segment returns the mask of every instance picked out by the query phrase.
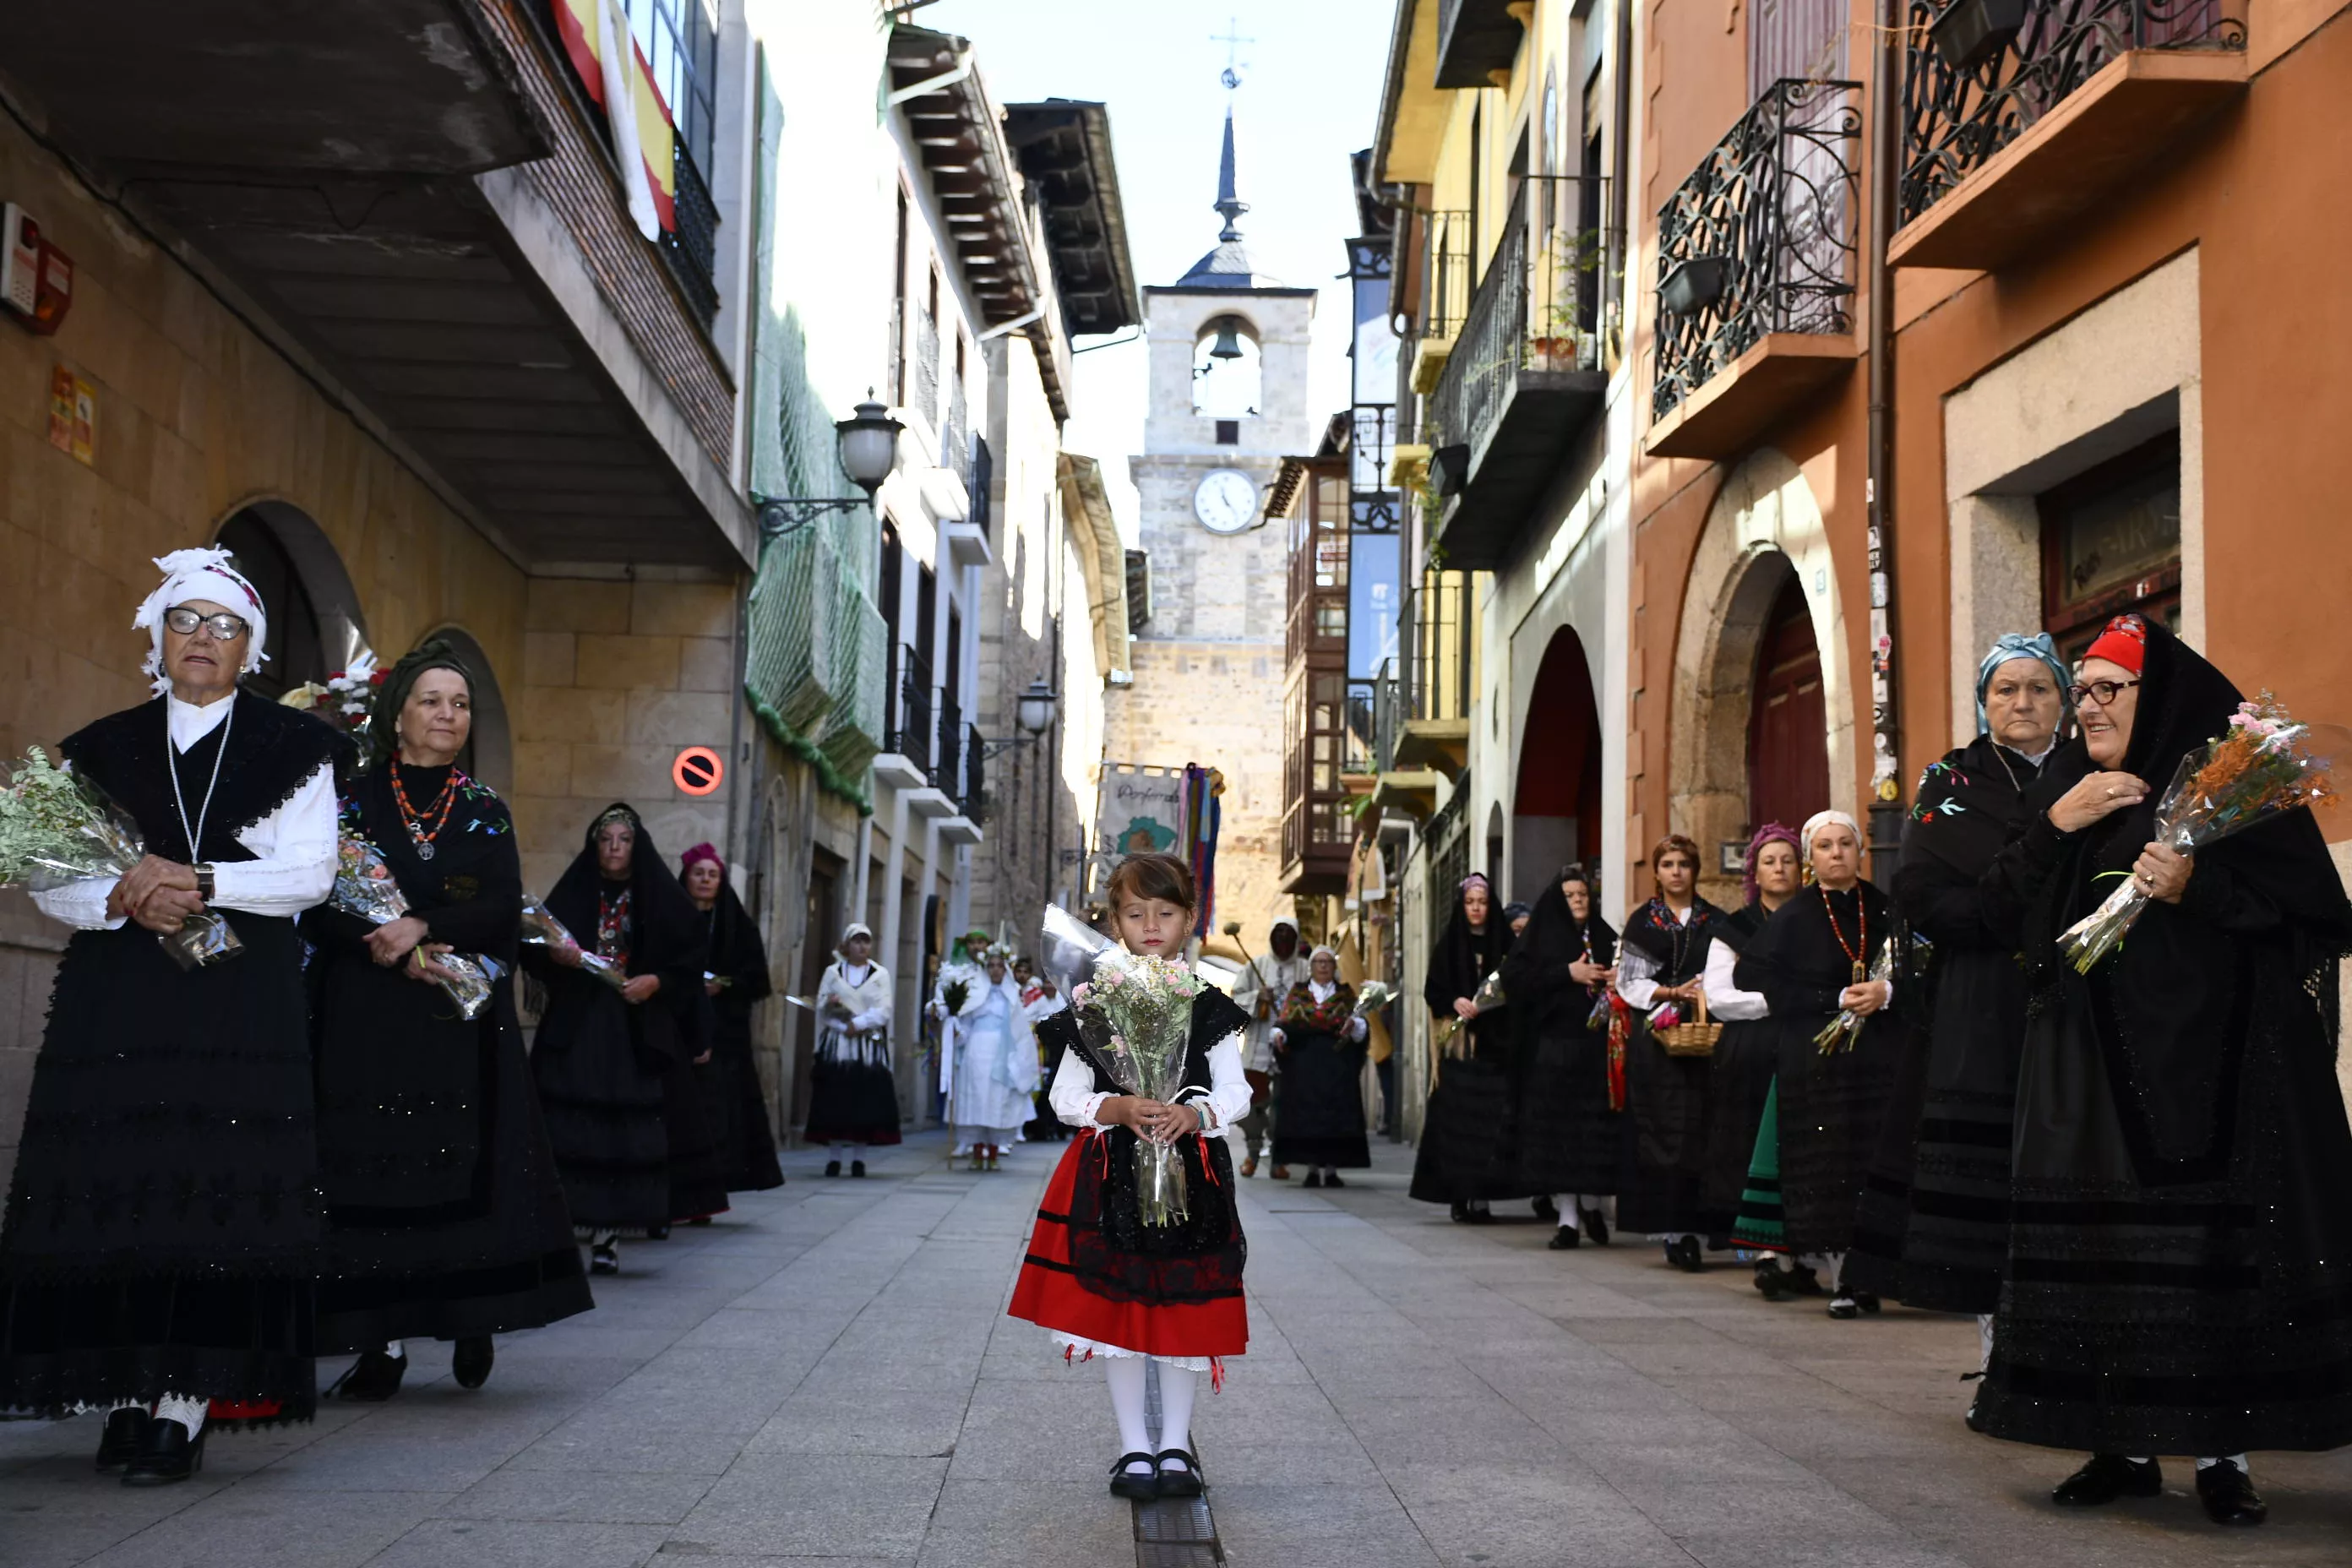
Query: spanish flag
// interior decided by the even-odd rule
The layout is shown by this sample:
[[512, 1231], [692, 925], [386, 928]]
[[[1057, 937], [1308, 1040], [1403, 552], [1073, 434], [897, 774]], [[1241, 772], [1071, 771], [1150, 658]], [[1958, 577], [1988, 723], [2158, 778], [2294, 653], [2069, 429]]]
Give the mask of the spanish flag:
[[[555, 10], [564, 48], [591, 100], [606, 110], [633, 216], [648, 240], [662, 232], [675, 232], [675, 120], [655, 82], [645, 56], [633, 40], [620, 0], [557, 0]], [[614, 100], [626, 99], [629, 113], [614, 113]]]

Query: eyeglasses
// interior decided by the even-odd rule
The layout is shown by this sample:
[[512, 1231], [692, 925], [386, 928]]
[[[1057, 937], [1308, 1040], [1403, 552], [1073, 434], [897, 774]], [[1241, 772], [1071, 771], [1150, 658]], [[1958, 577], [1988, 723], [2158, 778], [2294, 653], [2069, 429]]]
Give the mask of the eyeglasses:
[[171, 608], [164, 615], [164, 624], [173, 633], [184, 636], [193, 636], [200, 626], [209, 630], [216, 640], [226, 643], [238, 640], [249, 631], [249, 623], [235, 615], [224, 612], [206, 616], [193, 609], [183, 606]]
[[2100, 680], [2069, 686], [2066, 693], [2070, 705], [2079, 708], [2089, 699], [2104, 709], [2110, 706], [2121, 691], [2143, 684], [2138, 679], [2126, 681]]

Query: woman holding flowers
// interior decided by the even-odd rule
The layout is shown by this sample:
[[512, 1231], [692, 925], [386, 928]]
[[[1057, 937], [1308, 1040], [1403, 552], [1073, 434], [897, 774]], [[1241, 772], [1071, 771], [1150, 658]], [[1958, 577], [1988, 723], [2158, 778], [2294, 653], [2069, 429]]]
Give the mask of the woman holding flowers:
[[1595, 909], [1593, 879], [1581, 865], [1570, 863], [1535, 903], [1528, 926], [1502, 969], [1504, 990], [1513, 1000], [1507, 1016], [1515, 1024], [1519, 1130], [1515, 1152], [1521, 1182], [1536, 1193], [1550, 1194], [1558, 1217], [1550, 1249], [1573, 1249], [1584, 1239], [1606, 1244], [1605, 1200], [1619, 1191], [1623, 1165], [1625, 1087], [1622, 1059], [1612, 1051], [1612, 1013], [1606, 1000], [1617, 949], [1617, 933]]
[[[2158, 1454], [2198, 1455], [2197, 1491], [2215, 1522], [2254, 1525], [2267, 1515], [2244, 1458], [2249, 1449], [2324, 1450], [2352, 1441], [2352, 1139], [2335, 1073], [2336, 961], [2352, 942], [2352, 910], [2309, 810], [2283, 810], [2190, 856], [2157, 843], [2152, 791], [2210, 741], [2235, 739], [2222, 764], [2253, 763], [2265, 737], [2241, 733], [2240, 694], [2223, 675], [2158, 625], [2123, 616], [2092, 644], [2069, 693], [2082, 733], [2054, 756], [2000, 865], [2020, 903], [2032, 994], [2017, 1093], [2010, 1247], [1990, 1363], [1971, 1422], [1990, 1436], [2094, 1454], [2053, 1495], [2063, 1505], [2158, 1493]], [[2082, 970], [2059, 952], [2060, 935], [2127, 880], [2150, 902], [2125, 942]], [[2234, 795], [2257, 784], [2251, 773], [2214, 786]]]
[[1437, 1079], [1429, 1095], [1409, 1195], [1418, 1201], [1448, 1204], [1454, 1223], [1493, 1224], [1489, 1205], [1493, 1199], [1528, 1195], [1512, 1159], [1512, 1085], [1510, 1029], [1499, 1004], [1484, 1014], [1478, 997], [1487, 977], [1496, 975], [1510, 942], [1486, 877], [1473, 871], [1457, 885], [1456, 906], [1425, 970], [1423, 997], [1430, 1013]]
[[[477, 1389], [492, 1370], [493, 1334], [541, 1326], [593, 1307], [523, 1047], [511, 985], [523, 889], [514, 827], [504, 801], [456, 765], [472, 728], [473, 677], [446, 643], [434, 639], [394, 665], [378, 691], [367, 733], [371, 763], [350, 790], [341, 813], [344, 843], [377, 850], [408, 911], [378, 924], [332, 901], [306, 916], [317, 1071], [320, 1169], [328, 1226], [319, 1299], [319, 1353], [360, 1355], [330, 1394], [375, 1403], [396, 1394], [407, 1365], [404, 1338], [454, 1339], [456, 1381]], [[487, 1005], [471, 1020], [436, 982], [441, 960], [454, 952], [502, 965]]]
[[832, 963], [821, 974], [815, 999], [820, 1031], [811, 1069], [811, 1098], [803, 1136], [809, 1145], [829, 1145], [832, 1156], [824, 1170], [826, 1177], [839, 1177], [845, 1159], [853, 1179], [867, 1174], [862, 1155], [869, 1147], [895, 1145], [901, 1141], [899, 1107], [892, 1071], [889, 1037], [895, 989], [888, 970], [871, 960], [875, 939], [862, 921], [847, 927]]
[[[66, 759], [134, 819], [147, 853], [123, 875], [78, 881], [36, 896], [43, 912], [75, 930], [58, 969], [0, 1238], [0, 1409], [107, 1409], [97, 1464], [135, 1486], [183, 1481], [201, 1464], [209, 1402], [229, 1401], [250, 1418], [309, 1419], [315, 1406], [312, 1328], [320, 1237], [312, 1074], [295, 916], [327, 895], [336, 871], [335, 773], [351, 743], [320, 721], [236, 689], [263, 659], [268, 621], [259, 597], [222, 550], [182, 550], [159, 560], [165, 579], [133, 621], [150, 633], [153, 700], [90, 723], [62, 743]], [[224, 918], [237, 947], [211, 962], [194, 962], [164, 945], [205, 917]]]
[[1019, 986], [1010, 974], [1008, 949], [992, 942], [984, 947], [982, 971], [962, 1011], [946, 1018], [942, 1031], [940, 1086], [948, 1097], [947, 1119], [953, 1129], [958, 1152], [969, 1152], [974, 1169], [997, 1170], [1003, 1154], [1014, 1143], [1032, 1108], [1030, 1097], [1039, 1082], [1040, 1069], [1035, 1040]]
[[623, 1232], [661, 1236], [672, 1219], [719, 1212], [728, 1207], [690, 1065], [710, 1049], [704, 984], [706, 940], [699, 914], [654, 846], [634, 807], [615, 803], [592, 823], [583, 849], [544, 901], [549, 911], [614, 965], [618, 987], [582, 965], [580, 948], [530, 948], [525, 959], [547, 984], [549, 1003], [530, 1059], [573, 1226], [588, 1235], [593, 1272], [618, 1273], [617, 1240]]
[[1338, 1169], [1370, 1167], [1361, 1079], [1366, 1058], [1367, 1020], [1355, 1015], [1356, 992], [1338, 977], [1338, 953], [1319, 944], [1309, 954], [1308, 977], [1289, 989], [1269, 1038], [1280, 1062], [1285, 1084], [1285, 1110], [1273, 1136], [1273, 1161], [1277, 1167], [1297, 1163], [1307, 1167], [1305, 1187], [1343, 1186]]
[[[1251, 1104], [1239, 1047], [1247, 1017], [1226, 995], [1197, 979], [1184, 956], [1198, 902], [1192, 875], [1182, 858], [1152, 852], [1123, 860], [1109, 882], [1110, 923], [1122, 947], [1103, 956], [1075, 1006], [1041, 1026], [1064, 1050], [1049, 1097], [1061, 1119], [1080, 1130], [1050, 1178], [1008, 1311], [1047, 1329], [1067, 1361], [1103, 1359], [1123, 1451], [1111, 1465], [1110, 1491], [1124, 1498], [1196, 1497], [1204, 1488], [1189, 1434], [1198, 1373], [1221, 1377], [1223, 1359], [1245, 1352], [1247, 1324], [1242, 1278], [1245, 1252], [1225, 1131]], [[1160, 1363], [1160, 1449], [1153, 1450], [1146, 1417], [1146, 1358]], [[1121, 1092], [1121, 1085], [1148, 1078], [1177, 1086], [1157, 1096]], [[1172, 1210], [1153, 1173], [1170, 1168], [1179, 1173]]]
[[1814, 884], [1786, 903], [1748, 940], [1733, 972], [1736, 988], [1762, 994], [1778, 1032], [1780, 1058], [1776, 1087], [1778, 1155], [1786, 1251], [1826, 1255], [1833, 1279], [1830, 1315], [1843, 1320], [1880, 1310], [1877, 1298], [1848, 1288], [1836, 1278], [1843, 1255], [1852, 1245], [1858, 1199], [1906, 1044], [1890, 1007], [1895, 988], [1887, 972], [1895, 949], [1892, 908], [1878, 889], [1861, 878], [1861, 834], [1852, 816], [1831, 809], [1810, 817], [1801, 830]]

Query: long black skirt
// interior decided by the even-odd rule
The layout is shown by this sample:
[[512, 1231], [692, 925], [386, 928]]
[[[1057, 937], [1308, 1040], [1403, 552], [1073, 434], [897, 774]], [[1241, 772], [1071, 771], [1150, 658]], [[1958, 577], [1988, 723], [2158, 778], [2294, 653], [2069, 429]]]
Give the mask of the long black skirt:
[[851, 1143], [894, 1145], [901, 1142], [899, 1106], [884, 1039], [879, 1037], [853, 1037], [829, 1028], [822, 1038], [812, 1067], [810, 1108], [803, 1136], [809, 1144]]
[[2320, 1011], [2283, 953], [2263, 952], [2252, 965], [2242, 1050], [2232, 1074], [2224, 1067], [2215, 1103], [2233, 1107], [2208, 1170], [2153, 1180], [2142, 1175], [2118, 1109], [2124, 1076], [2089, 1016], [2088, 994], [2101, 983], [2074, 984], [2029, 1023], [2019, 1080], [2011, 1238], [1991, 1358], [1974, 1414], [1980, 1429], [1995, 1436], [2084, 1452], [2216, 1456], [2266, 1449], [2319, 1451], [2352, 1444], [2352, 1141]]
[[708, 1111], [707, 1100], [693, 1063], [673, 1058], [664, 1058], [664, 1116], [668, 1154], [669, 1216], [675, 1222], [712, 1216], [730, 1208], [719, 1138]]
[[502, 980], [482, 1017], [466, 1022], [444, 993], [369, 963], [362, 951], [326, 942], [313, 959], [320, 1161], [329, 1216], [318, 1302], [320, 1354], [352, 1352], [405, 1337], [458, 1339], [540, 1327], [593, 1307], [513, 1011], [510, 980]]
[[1570, 1022], [1536, 1040], [1522, 1068], [1514, 1149], [1517, 1181], [1532, 1193], [1592, 1196], [1616, 1194], [1624, 1184], [1630, 1118], [1610, 1106], [1607, 1036]]
[[297, 933], [291, 921], [227, 911], [246, 951], [213, 966], [183, 972], [147, 931], [133, 925], [73, 936], [58, 970], [0, 1238], [0, 1406], [59, 1415], [77, 1406], [174, 1396], [276, 1404], [278, 1419], [308, 1419], [315, 1410], [313, 1315], [320, 1228], [312, 1070]]
[[1637, 1020], [1627, 1046], [1628, 1105], [1635, 1126], [1634, 1178], [1619, 1198], [1618, 1224], [1624, 1233], [1713, 1233], [1727, 1230], [1733, 1215], [1710, 1211], [1703, 1202], [1705, 1159], [1708, 1150], [1708, 1121], [1712, 1058], [1705, 1056], [1673, 1056], [1652, 1037], [1645, 1021]]
[[1778, 1068], [1780, 1043], [1769, 1019], [1727, 1022], [1716, 1046], [1709, 1081], [1706, 1144], [1702, 1164], [1700, 1205], [1710, 1217], [1737, 1216], [1746, 1192], [1760, 1127]]
[[1940, 954], [1935, 973], [1929, 1044], [1914, 1085], [1900, 1085], [1866, 1183], [1845, 1278], [1856, 1287], [1926, 1310], [1976, 1313], [1995, 1311], [2009, 1241], [2011, 1161], [2017, 1079], [2026, 1027], [2024, 975], [2013, 954], [1953, 948]]
[[723, 998], [714, 1005], [719, 1013], [711, 1060], [694, 1068], [706, 1121], [716, 1147], [720, 1180], [727, 1192], [768, 1190], [784, 1184], [765, 1098], [752, 1056], [749, 1019], [730, 1014]]
[[[1510, 1074], [1505, 1063], [1472, 1057], [1441, 1062], [1438, 1083], [1430, 1094], [1409, 1194], [1414, 1200], [1444, 1204], [1528, 1196], [1533, 1191], [1521, 1179], [1512, 1152], [1513, 1092]], [[1286, 1083], [1276, 1119], [1277, 1132], [1290, 1108]]]
[[1849, 1047], [1822, 1054], [1812, 1038], [1834, 1016], [1823, 1014], [1771, 1020], [1779, 1037], [1778, 1115], [1779, 1156], [1787, 1248], [1794, 1253], [1844, 1253], [1853, 1247], [1862, 1190], [1896, 1084], [1908, 1038], [1899, 1019], [1882, 1014], [1865, 1021]]
[[671, 1064], [639, 1043], [627, 1003], [600, 981], [569, 973], [549, 979], [550, 1005], [530, 1056], [539, 1100], [572, 1222], [581, 1229], [644, 1233], [656, 1230], [677, 1216], [671, 1202], [669, 1132], [666, 1107]]
[[1288, 1044], [1281, 1058], [1283, 1091], [1282, 1112], [1275, 1126], [1272, 1157], [1275, 1163], [1326, 1167], [1365, 1168], [1370, 1164], [1361, 1085], [1367, 1046], [1324, 1031], [1293, 1027], [1286, 1031]]

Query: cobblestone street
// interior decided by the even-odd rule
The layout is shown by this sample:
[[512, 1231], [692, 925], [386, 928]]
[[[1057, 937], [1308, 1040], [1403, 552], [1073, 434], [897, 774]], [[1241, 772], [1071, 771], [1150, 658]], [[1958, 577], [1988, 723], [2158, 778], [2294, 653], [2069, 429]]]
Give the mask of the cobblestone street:
[[[1098, 1372], [1062, 1366], [1035, 1330], [1000, 1313], [1053, 1150], [1024, 1146], [998, 1176], [948, 1172], [940, 1139], [925, 1135], [879, 1160], [867, 1182], [820, 1180], [817, 1156], [789, 1155], [790, 1185], [668, 1242], [624, 1247], [625, 1276], [598, 1283], [599, 1310], [551, 1330], [504, 1339], [489, 1386], [469, 1394], [446, 1377], [446, 1346], [419, 1345], [406, 1389], [386, 1407], [329, 1406], [314, 1427], [221, 1439], [194, 1484], [136, 1492], [90, 1472], [93, 1422], [0, 1426], [0, 1564], [267, 1568], [784, 1563], [1045, 1568], [1139, 1562], [1129, 1508], [1102, 1491], [1113, 1433]], [[1906, 1311], [1841, 1325], [1810, 1303], [1764, 1306], [1731, 1265], [1696, 1279], [1665, 1270], [1647, 1246], [1550, 1254], [1531, 1222], [1468, 1230], [1405, 1198], [1402, 1152], [1381, 1144], [1380, 1167], [1335, 1194], [1246, 1183], [1254, 1345], [1197, 1422], [1223, 1554], [1245, 1568], [1388, 1568], [1394, 1564], [1870, 1566], [2338, 1563], [2352, 1514], [2352, 1458], [2255, 1457], [2275, 1518], [2262, 1532], [2223, 1533], [2197, 1514], [2185, 1462], [2168, 1461], [2167, 1496], [2094, 1516], [2062, 1516], [2040, 1500], [2069, 1458], [1974, 1438], [1960, 1425], [1974, 1326]]]

